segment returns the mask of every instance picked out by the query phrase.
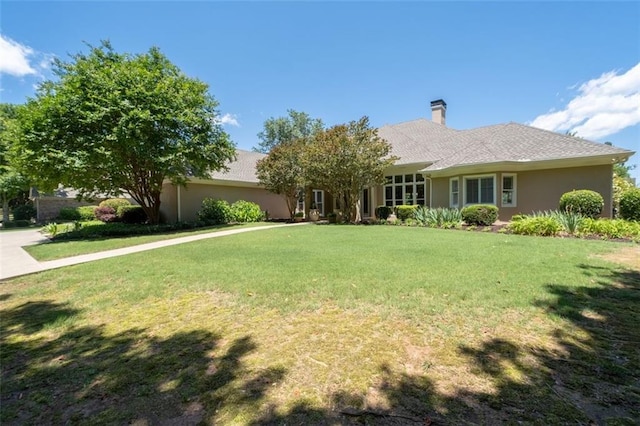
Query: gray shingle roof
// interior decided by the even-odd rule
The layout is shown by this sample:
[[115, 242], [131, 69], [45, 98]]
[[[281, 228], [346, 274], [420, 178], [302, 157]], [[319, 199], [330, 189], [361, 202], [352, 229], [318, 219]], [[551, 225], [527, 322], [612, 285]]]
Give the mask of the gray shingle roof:
[[[508, 162], [530, 162], [560, 159], [570, 159], [608, 155], [615, 156], [630, 156], [634, 152], [623, 149], [570, 136], [560, 134], [512, 122], [466, 130], [455, 130], [425, 119], [419, 119], [392, 125], [386, 125], [378, 129], [379, 136], [387, 140], [392, 145], [392, 154], [398, 157], [397, 165], [422, 164], [426, 171], [437, 171], [459, 166]], [[235, 161], [228, 164], [229, 172], [213, 172], [210, 177], [217, 180], [258, 183], [255, 166], [258, 160], [265, 157], [265, 154], [237, 149], [237, 157]]]
[[467, 130], [456, 130], [422, 119], [408, 122], [384, 126], [379, 129], [379, 135], [388, 141], [392, 146], [392, 153], [401, 158], [396, 164], [428, 163], [425, 171], [435, 171], [459, 166], [514, 161], [526, 161], [530, 162], [560, 159], [570, 159], [608, 155], [615, 156], [630, 156], [634, 152], [603, 144], [552, 132], [512, 122]]
[[227, 164], [229, 171], [219, 171], [211, 173], [211, 179], [233, 181], [258, 183], [258, 179], [256, 175], [256, 162], [260, 159], [265, 157], [265, 154], [250, 151], [240, 150], [236, 150], [236, 161]]

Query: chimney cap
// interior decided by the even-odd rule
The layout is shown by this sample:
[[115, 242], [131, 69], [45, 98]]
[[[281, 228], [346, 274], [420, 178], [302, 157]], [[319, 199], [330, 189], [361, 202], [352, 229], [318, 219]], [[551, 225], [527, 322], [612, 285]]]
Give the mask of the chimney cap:
[[441, 106], [445, 108], [446, 110], [447, 105], [445, 101], [442, 99], [436, 99], [438, 100], [431, 101], [431, 107], [433, 108], [439, 106]]

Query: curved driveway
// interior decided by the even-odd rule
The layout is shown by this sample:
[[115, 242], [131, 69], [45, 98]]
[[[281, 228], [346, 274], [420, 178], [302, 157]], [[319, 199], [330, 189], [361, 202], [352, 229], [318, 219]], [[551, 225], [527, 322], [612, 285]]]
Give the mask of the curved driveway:
[[56, 268], [139, 252], [195, 241], [235, 234], [287, 226], [307, 225], [303, 222], [294, 224], [280, 224], [249, 228], [242, 228], [219, 231], [170, 239], [123, 248], [82, 255], [44, 262], [38, 262], [25, 251], [22, 247], [43, 242], [47, 240], [39, 231], [33, 229], [16, 231], [0, 231], [0, 280]]

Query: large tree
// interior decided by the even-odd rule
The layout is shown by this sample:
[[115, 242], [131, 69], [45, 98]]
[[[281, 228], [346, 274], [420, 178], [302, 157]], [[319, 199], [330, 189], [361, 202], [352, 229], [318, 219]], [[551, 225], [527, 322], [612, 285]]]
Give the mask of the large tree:
[[256, 163], [257, 176], [261, 184], [269, 191], [281, 195], [285, 198], [291, 219], [293, 220], [300, 190], [305, 186], [304, 173], [302, 165], [302, 157], [305, 151], [306, 143], [304, 139], [294, 139], [294, 140], [283, 142], [273, 147], [267, 156]]
[[390, 155], [391, 147], [387, 141], [379, 137], [376, 128], [371, 127], [367, 117], [362, 117], [360, 120], [332, 127], [317, 134], [310, 145], [306, 148], [304, 158], [304, 168], [307, 179], [313, 186], [327, 190], [335, 197], [342, 201], [340, 205], [343, 216], [346, 220], [358, 222], [362, 219], [358, 207], [361, 192], [363, 188], [369, 186], [380, 185], [384, 183], [384, 170], [395, 162], [398, 158]]
[[260, 141], [257, 147], [252, 148], [256, 152], [269, 153], [272, 148], [284, 142], [289, 142], [298, 139], [307, 139], [321, 131], [324, 126], [321, 119], [313, 119], [306, 113], [293, 110], [288, 110], [288, 117], [269, 118], [265, 121], [263, 130], [258, 135]]
[[18, 106], [10, 104], [0, 104], [0, 198], [3, 211], [3, 215], [2, 219], [4, 223], [9, 222], [9, 202], [29, 189], [28, 181], [25, 176], [20, 173], [13, 167], [11, 159], [11, 148], [17, 136], [17, 114]]
[[22, 134], [19, 140], [19, 162], [23, 170], [31, 171], [39, 186], [46, 190], [52, 189], [60, 183], [76, 188], [86, 198], [100, 193], [112, 195], [127, 193], [142, 206], [153, 224], [159, 221], [160, 196], [164, 180], [177, 184], [185, 184], [189, 176], [207, 178], [211, 171], [225, 168], [225, 164], [235, 157], [235, 148], [217, 120], [217, 102], [208, 92], [208, 84], [186, 76], [155, 47], [142, 54], [116, 53], [108, 41], [97, 47], [89, 46], [89, 53], [72, 55], [69, 62], [58, 60], [53, 64], [57, 80], [45, 82], [40, 86], [34, 99], [30, 99], [19, 115]]

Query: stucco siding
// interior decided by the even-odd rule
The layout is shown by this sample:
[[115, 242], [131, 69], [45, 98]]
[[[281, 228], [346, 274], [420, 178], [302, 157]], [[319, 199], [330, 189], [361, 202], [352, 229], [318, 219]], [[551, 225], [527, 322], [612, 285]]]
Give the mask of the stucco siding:
[[[496, 204], [499, 208], [499, 219], [507, 221], [515, 214], [529, 214], [537, 211], [554, 210], [558, 208], [559, 200], [562, 194], [576, 189], [588, 189], [598, 192], [603, 196], [605, 203], [602, 214], [603, 217], [612, 217], [612, 166], [607, 164], [602, 166], [574, 167], [570, 168], [512, 172], [508, 171], [486, 172], [482, 173], [483, 176], [495, 176], [496, 196]], [[434, 178], [432, 183], [433, 193], [433, 207], [449, 207], [450, 188], [449, 183], [451, 178], [459, 178], [459, 208], [464, 207], [464, 177], [471, 174], [440, 178]], [[516, 187], [515, 195], [516, 199], [516, 206], [502, 206], [502, 177], [504, 173], [515, 177]]]
[[438, 207], [449, 208], [449, 177], [445, 178], [432, 178], [432, 190], [433, 192], [431, 200], [432, 200], [432, 207], [436, 208]]
[[[212, 198], [223, 199], [230, 203], [240, 200], [250, 201], [259, 204], [262, 210], [268, 210], [270, 218], [279, 219], [289, 217], [284, 197], [269, 192], [262, 188], [200, 184], [192, 184], [179, 188], [179, 196], [182, 221], [192, 221], [197, 219], [197, 213], [201, 207], [202, 201], [206, 198]], [[177, 221], [178, 212], [178, 194], [176, 188], [168, 184], [163, 190], [161, 209], [167, 221]]]
[[596, 191], [603, 196], [605, 203], [602, 214], [603, 217], [612, 217], [612, 165], [581, 167], [522, 172], [517, 173], [517, 206], [512, 208], [501, 207], [500, 217], [503, 221], [510, 219], [513, 214], [522, 213], [526, 214], [542, 210], [554, 210], [558, 208], [559, 200], [562, 194], [573, 190], [586, 189]]

